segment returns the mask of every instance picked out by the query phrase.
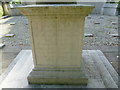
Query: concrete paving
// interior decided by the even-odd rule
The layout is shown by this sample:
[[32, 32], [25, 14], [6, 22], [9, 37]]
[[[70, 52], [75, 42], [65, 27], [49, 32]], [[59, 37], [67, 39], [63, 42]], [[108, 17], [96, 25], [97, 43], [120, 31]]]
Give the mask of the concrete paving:
[[[0, 86], [0, 88], [118, 88], [119, 83], [118, 82], [118, 74], [112, 66], [108, 61], [104, 55], [100, 50], [83, 50], [83, 60], [84, 64], [82, 70], [83, 72], [84, 70], [85, 75], [88, 79], [88, 84], [83, 86], [84, 85], [46, 85], [40, 84], [36, 85], [32, 84], [28, 84], [27, 77], [32, 70], [33, 68], [32, 50], [22, 50], [14, 60], [11, 64], [11, 65], [7, 70], [5, 74], [7, 74]], [[14, 68], [11, 68], [12, 67]], [[4, 75], [3, 76], [4, 78]]]

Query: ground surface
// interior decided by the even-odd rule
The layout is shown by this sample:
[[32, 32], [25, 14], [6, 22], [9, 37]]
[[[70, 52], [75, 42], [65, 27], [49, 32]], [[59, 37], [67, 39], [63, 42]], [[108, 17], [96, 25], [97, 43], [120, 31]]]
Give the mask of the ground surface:
[[[118, 81], [118, 75], [106, 58], [103, 53], [99, 50], [83, 50], [83, 54], [82, 55], [84, 59], [84, 66], [83, 68], [82, 66], [80, 71], [67, 71], [65, 70], [64, 72], [56, 71], [53, 70], [48, 72], [49, 71], [35, 71], [30, 74], [29, 81], [31, 76], [31, 79], [32, 78], [33, 78], [40, 83], [42, 82], [46, 84], [38, 84], [39, 85], [33, 84], [28, 84], [28, 82], [27, 78], [29, 74], [32, 70], [33, 68], [32, 51], [30, 50], [22, 50], [19, 54], [11, 64], [11, 66], [14, 66], [12, 70], [10, 66], [7, 70], [9, 72], [5, 79], [3, 81], [0, 85], [0, 88], [117, 88], [119, 84]], [[81, 85], [81, 81], [82, 83], [85, 81], [82, 82], [83, 78], [88, 78], [88, 80], [87, 85]], [[69, 85], [65, 85], [65, 83], [68, 84], [73, 83], [73, 82], [77, 84], [78, 82], [79, 80], [79, 85]], [[53, 84], [54, 85], [50, 85], [50, 83]], [[44, 78], [44, 80], [42, 79], [39, 78]], [[55, 81], [57, 80], [57, 82], [54, 82], [55, 79]], [[61, 83], [60, 85], [57, 83]], [[56, 79], [57, 77], [59, 80]], [[48, 81], [49, 83], [47, 86]], [[4, 77], [3, 75], [2, 79]], [[66, 76], [68, 78], [65, 78]], [[76, 81], [77, 78], [77, 83]], [[17, 60], [17, 64], [16, 62]], [[72, 82], [71, 81], [72, 78]], [[47, 82], [45, 82], [46, 80]], [[63, 85], [61, 85], [62, 83]], [[65, 82], [64, 80], [65, 79]], [[61, 82], [62, 81], [64, 82]]]
[[[118, 34], [118, 17], [116, 16], [110, 16], [92, 15], [88, 15], [92, 17], [86, 17], [85, 26], [85, 33], [88, 34], [93, 34], [93, 37], [84, 37], [84, 45], [83, 49], [86, 50], [101, 50], [108, 59], [113, 66], [116, 70], [117, 72], [118, 70], [118, 41], [119, 37], [112, 37], [111, 33], [112, 34]], [[5, 19], [1, 19], [0, 22], [0, 43], [6, 44], [5, 45], [5, 47], [1, 49], [0, 50], [0, 67], [3, 67], [1, 68], [0, 69], [0, 74], [5, 70], [12, 61], [18, 54], [22, 49], [27, 50], [31, 49], [29, 39], [28, 21], [25, 16], [14, 16]], [[10, 33], [15, 34], [15, 36], [13, 37], [6, 37], [3, 35]], [[115, 24], [111, 24], [114, 22], [115, 22]]]

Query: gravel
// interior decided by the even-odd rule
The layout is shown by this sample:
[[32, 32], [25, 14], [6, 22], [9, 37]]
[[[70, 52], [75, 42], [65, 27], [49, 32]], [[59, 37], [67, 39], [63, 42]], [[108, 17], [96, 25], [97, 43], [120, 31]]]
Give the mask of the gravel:
[[[85, 26], [85, 35], [87, 34], [94, 35], [94, 37], [84, 37], [85, 44], [89, 45], [93, 44], [98, 45], [118, 45], [118, 41], [119, 37], [112, 37], [111, 34], [113, 35], [114, 34], [118, 34], [118, 17], [116, 16], [109, 16], [93, 15], [88, 15], [90, 16], [86, 17]], [[0, 20], [2, 21], [2, 24], [0, 24], [0, 32], [4, 32], [2, 34], [3, 38], [2, 36], [2, 43], [7, 44], [5, 45], [10, 45], [14, 46], [15, 45], [19, 45], [24, 44], [22, 45], [27, 45], [31, 44], [29, 42], [29, 36], [28, 25], [28, 21], [26, 17], [22, 16], [13, 16], [15, 17], [11, 17], [4, 19]], [[11, 33], [16, 35], [13, 37], [5, 37], [3, 36], [7, 33]], [[12, 25], [9, 24], [13, 23], [12, 24]]]
[[[89, 19], [88, 20], [86, 16], [85, 27], [85, 33], [90, 33], [94, 35], [95, 36], [90, 38], [88, 37], [84, 37], [84, 41], [86, 42], [85, 44], [89, 45], [93, 44], [101, 46], [102, 45], [109, 45], [107, 46], [114, 45], [118, 45], [118, 43], [119, 37], [112, 37], [111, 34], [118, 34], [118, 17], [116, 16], [109, 16], [93, 15], [89, 15], [93, 18]], [[99, 24], [94, 24], [95, 22], [99, 22]], [[116, 24], [111, 24], [114, 22]]]

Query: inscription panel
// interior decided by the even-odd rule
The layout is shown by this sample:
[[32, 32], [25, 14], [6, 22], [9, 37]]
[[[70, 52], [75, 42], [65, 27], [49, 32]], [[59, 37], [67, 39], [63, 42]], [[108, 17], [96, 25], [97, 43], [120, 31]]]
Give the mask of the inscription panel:
[[49, 17], [43, 18], [45, 17], [40, 17], [38, 16], [40, 20], [39, 22], [35, 21], [32, 21], [35, 23], [32, 23], [32, 28], [34, 28], [34, 30], [38, 30], [39, 31], [34, 31], [33, 34], [34, 42], [35, 52], [37, 64], [38, 65], [42, 67], [44, 66], [47, 67], [64, 67], [71, 66], [75, 67], [80, 66], [81, 57], [82, 49], [82, 40], [83, 30], [79, 28], [83, 27], [81, 22], [82, 18], [78, 17], [71, 18], [69, 17]]

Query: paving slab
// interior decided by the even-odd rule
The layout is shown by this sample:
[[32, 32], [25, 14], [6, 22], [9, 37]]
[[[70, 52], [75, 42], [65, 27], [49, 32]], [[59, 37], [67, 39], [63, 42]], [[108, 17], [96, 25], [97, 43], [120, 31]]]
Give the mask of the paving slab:
[[91, 34], [84, 34], [85, 37], [93, 37], [95, 35]]
[[0, 44], [0, 49], [4, 47], [6, 45], [4, 44]]
[[113, 25], [117, 25], [117, 22], [112, 22]]
[[4, 16], [0, 17], [0, 19], [5, 19], [11, 16], [6, 15], [8, 16]]
[[[27, 79], [27, 77], [32, 70], [34, 65], [33, 66], [32, 51], [30, 50], [22, 50], [14, 60], [18, 62], [12, 62], [14, 63], [13, 68], [8, 68], [7, 70], [9, 71], [4, 79], [0, 86], [0, 88], [66, 88], [64, 87], [69, 88], [118, 88], [119, 83], [117, 83], [118, 81], [118, 75], [114, 68], [111, 65], [108, 61], [106, 57], [104, 55], [100, 50], [83, 50], [83, 54], [84, 68], [85, 75], [86, 75], [89, 81], [87, 86], [75, 85], [38, 85], [28, 84]], [[4, 76], [3, 73], [1, 79]]]
[[113, 37], [120, 37], [120, 35], [118, 34], [109, 34]]
[[14, 37], [16, 35], [14, 34], [6, 34], [5, 37]]
[[17, 23], [15, 22], [11, 22], [10, 25], [15, 25]]

